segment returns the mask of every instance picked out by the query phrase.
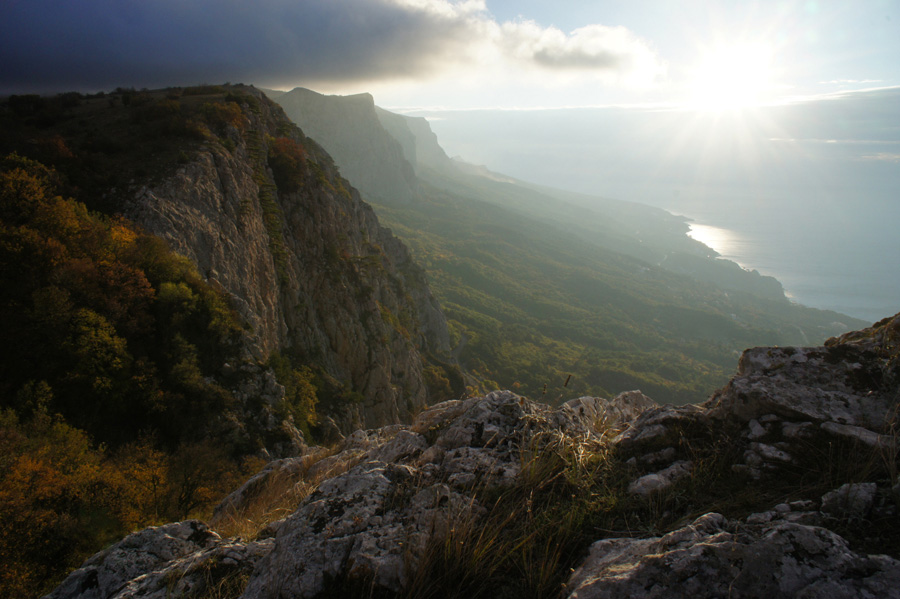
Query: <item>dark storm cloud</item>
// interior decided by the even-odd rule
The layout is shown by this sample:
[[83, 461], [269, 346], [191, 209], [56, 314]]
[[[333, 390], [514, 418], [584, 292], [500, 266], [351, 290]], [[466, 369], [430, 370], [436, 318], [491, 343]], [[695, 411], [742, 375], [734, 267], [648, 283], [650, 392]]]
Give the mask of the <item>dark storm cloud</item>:
[[150, 87], [208, 82], [239, 81], [271, 85], [299, 80], [338, 81], [421, 75], [440, 64], [470, 33], [470, 10], [434, 11], [413, 3], [382, 0], [138, 0], [5, 0], [0, 9], [0, 88], [4, 92], [70, 89], [105, 89], [118, 86]]

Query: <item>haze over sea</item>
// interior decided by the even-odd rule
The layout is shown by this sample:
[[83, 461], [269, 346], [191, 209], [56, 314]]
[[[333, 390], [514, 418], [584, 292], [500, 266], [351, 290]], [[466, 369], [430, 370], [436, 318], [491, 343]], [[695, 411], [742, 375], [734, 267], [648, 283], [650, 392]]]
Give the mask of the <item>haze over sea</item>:
[[[900, 220], [900, 211], [895, 207], [876, 216], [861, 202], [857, 204], [858, 210], [848, 215], [826, 215], [813, 227], [796, 226], [784, 220], [771, 218], [769, 211], [777, 210], [781, 202], [773, 199], [758, 212], [753, 210], [719, 212], [697, 208], [670, 206], [672, 212], [688, 215], [693, 219], [691, 236], [716, 250], [723, 257], [739, 263], [744, 267], [774, 276], [781, 282], [790, 298], [804, 305], [834, 310], [860, 318], [874, 321], [900, 311], [900, 276], [897, 259], [900, 254], [900, 246], [894, 229]], [[814, 203], [806, 210], [815, 211], [817, 207]]]
[[414, 113], [426, 116], [448, 153], [520, 179], [594, 195], [649, 204], [692, 219], [695, 237], [743, 266], [780, 279], [790, 297], [800, 303], [874, 321], [900, 311], [900, 141], [900, 88], [854, 93], [816, 101], [722, 113], [620, 107], [517, 111], [421, 111]]

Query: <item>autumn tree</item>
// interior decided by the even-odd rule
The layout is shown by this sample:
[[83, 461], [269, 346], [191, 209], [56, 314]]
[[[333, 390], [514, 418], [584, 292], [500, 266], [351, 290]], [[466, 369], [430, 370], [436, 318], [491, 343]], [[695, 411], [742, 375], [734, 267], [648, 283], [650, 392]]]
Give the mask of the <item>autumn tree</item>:
[[281, 191], [294, 191], [299, 188], [306, 169], [307, 153], [301, 144], [288, 137], [278, 137], [270, 140], [269, 149], [268, 163], [272, 170], [276, 184]]

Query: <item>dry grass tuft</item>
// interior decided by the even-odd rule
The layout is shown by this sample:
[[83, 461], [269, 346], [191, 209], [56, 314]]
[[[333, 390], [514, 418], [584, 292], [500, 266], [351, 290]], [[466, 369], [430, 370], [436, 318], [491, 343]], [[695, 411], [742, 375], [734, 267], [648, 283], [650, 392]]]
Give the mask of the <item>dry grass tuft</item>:
[[250, 492], [251, 496], [217, 517], [209, 524], [222, 537], [251, 541], [257, 539], [270, 524], [286, 517], [293, 513], [303, 501], [316, 490], [321, 482], [345, 472], [359, 463], [360, 455], [340, 453], [336, 447], [322, 448], [303, 458], [302, 468], [292, 471], [282, 470], [271, 473], [262, 481], [258, 487]]

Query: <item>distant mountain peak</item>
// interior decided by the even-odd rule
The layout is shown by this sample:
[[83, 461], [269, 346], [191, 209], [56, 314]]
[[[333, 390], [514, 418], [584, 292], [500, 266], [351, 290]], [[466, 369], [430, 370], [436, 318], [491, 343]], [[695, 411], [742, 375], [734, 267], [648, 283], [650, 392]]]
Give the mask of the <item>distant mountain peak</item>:
[[414, 153], [411, 161], [409, 150], [387, 131], [379, 120], [372, 94], [364, 93], [348, 96], [326, 96], [302, 87], [274, 97], [290, 118], [309, 136], [318, 141], [335, 160], [343, 175], [368, 198], [387, 203], [408, 203], [416, 198], [418, 187], [414, 165]]

